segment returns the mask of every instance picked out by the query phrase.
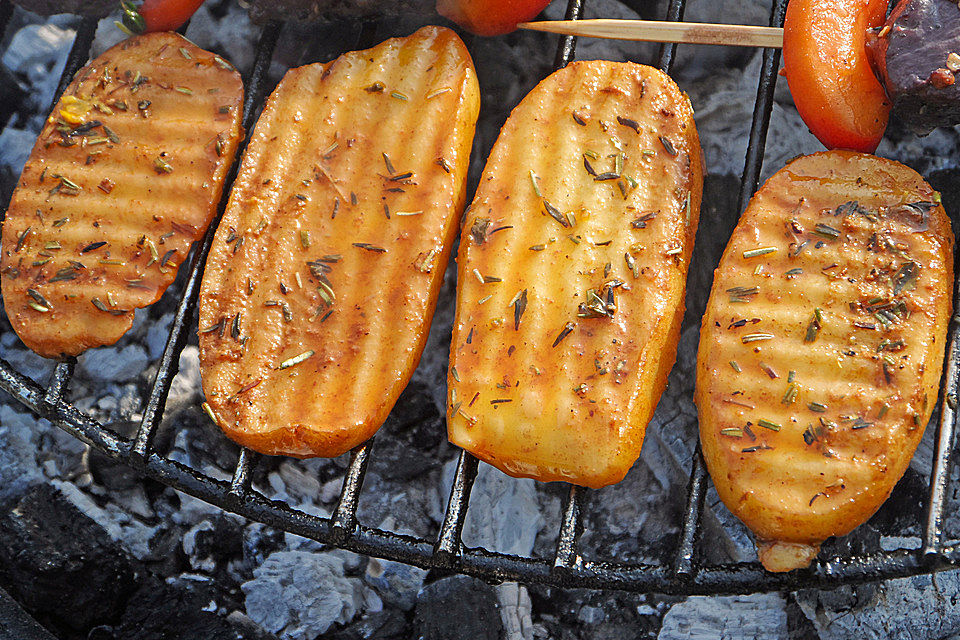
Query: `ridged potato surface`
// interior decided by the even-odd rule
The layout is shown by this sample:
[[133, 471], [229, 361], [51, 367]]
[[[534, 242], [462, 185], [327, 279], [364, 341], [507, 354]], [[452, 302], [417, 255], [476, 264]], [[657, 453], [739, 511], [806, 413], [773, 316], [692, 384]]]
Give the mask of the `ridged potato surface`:
[[200, 341], [203, 390], [217, 422], [230, 438], [261, 453], [300, 456], [336, 456], [367, 440], [383, 423], [419, 361], [464, 202], [465, 179], [479, 103], [475, 73], [467, 50], [451, 30], [428, 26], [405, 38], [391, 39], [371, 49], [348, 53], [327, 64], [316, 64], [290, 70], [269, 99], [247, 149], [206, 266], [200, 297]]
[[115, 343], [132, 325], [135, 309], [153, 304], [173, 281], [193, 242], [202, 236], [213, 217], [241, 136], [243, 89], [239, 74], [228, 63], [173, 33], [156, 33], [129, 39], [111, 48], [78, 72], [46, 122], [24, 168], [3, 224], [0, 270], [4, 305], [13, 328], [28, 347], [44, 357], [74, 356], [89, 348]]
[[599, 487], [619, 481], [638, 457], [646, 428], [675, 358], [688, 264], [696, 230], [702, 189], [701, 152], [689, 100], [665, 74], [637, 63], [576, 62], [546, 78], [513, 110], [492, 150], [464, 224], [458, 259], [458, 295], [449, 374], [448, 428], [451, 441], [510, 475]]
[[760, 558], [768, 570], [783, 571], [808, 565], [825, 538], [848, 533], [877, 511], [907, 467], [937, 400], [953, 279], [953, 235], [937, 193], [914, 171], [893, 161], [851, 152], [831, 151], [797, 159], [769, 179], [751, 201], [734, 232], [717, 271], [703, 323], [698, 358], [696, 397], [704, 456], [717, 489], [725, 504], [756, 534]]

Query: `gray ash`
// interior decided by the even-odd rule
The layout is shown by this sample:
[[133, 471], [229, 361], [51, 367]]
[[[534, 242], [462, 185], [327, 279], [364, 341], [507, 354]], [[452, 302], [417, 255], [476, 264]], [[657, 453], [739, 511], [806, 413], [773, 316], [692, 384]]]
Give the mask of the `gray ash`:
[[274, 20], [287, 20], [305, 22], [326, 21], [347, 18], [351, 19], [377, 17], [388, 15], [416, 14], [429, 16], [433, 14], [435, 0], [393, 0], [387, 3], [380, 0], [252, 0], [250, 9], [253, 19], [259, 23]]
[[56, 14], [67, 13], [100, 17], [105, 16], [117, 7], [118, 3], [114, 0], [13, 0], [13, 3], [20, 6], [28, 11], [44, 16]]

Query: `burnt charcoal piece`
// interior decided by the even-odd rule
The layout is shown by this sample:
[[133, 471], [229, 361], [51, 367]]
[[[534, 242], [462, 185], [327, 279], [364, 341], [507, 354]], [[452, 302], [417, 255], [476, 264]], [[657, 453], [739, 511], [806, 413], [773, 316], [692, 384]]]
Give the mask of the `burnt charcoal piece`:
[[226, 620], [213, 613], [200, 610], [210, 599], [205, 599], [199, 594], [167, 585], [152, 577], [142, 583], [131, 598], [131, 603], [124, 614], [121, 623], [114, 628], [114, 638], [126, 640], [165, 640], [175, 638], [194, 638], [206, 640], [276, 640], [276, 636], [268, 633], [250, 623], [243, 624]]
[[5, 90], [5, 97], [3, 101], [0, 101], [0, 129], [4, 128], [11, 119], [23, 106], [28, 94], [29, 89], [8, 69], [6, 65], [0, 65], [0, 82]]
[[391, 609], [370, 614], [329, 635], [329, 640], [399, 640], [410, 638], [410, 632], [409, 625], [404, 617], [398, 610]]
[[438, 580], [424, 587], [420, 593], [415, 611], [414, 625], [415, 637], [424, 640], [499, 640], [503, 627], [498, 609], [496, 595], [492, 587], [474, 578], [463, 576], [454, 576]]
[[123, 609], [137, 579], [137, 569], [100, 526], [84, 515], [51, 486], [42, 484], [32, 489], [0, 519], [0, 581], [3, 587], [35, 616], [60, 628], [82, 629], [114, 621]]
[[[186, 637], [208, 640], [276, 640], [275, 636], [245, 621], [228, 619], [205, 610], [212, 599], [223, 601], [216, 594], [191, 585], [168, 584], [149, 572], [142, 563], [130, 557], [99, 524], [82, 513], [51, 485], [38, 485], [0, 513], [0, 585], [33, 616], [65, 638], [121, 638], [125, 640], [157, 640]], [[12, 637], [3, 634], [3, 621], [0, 617], [0, 638]]]
[[896, 536], [920, 535], [919, 526], [923, 518], [928, 486], [927, 477], [911, 467], [906, 472], [894, 488], [890, 495], [874, 516], [869, 520], [869, 524], [883, 535]]
[[432, 399], [429, 390], [424, 383], [415, 379], [408, 384], [378, 435], [375, 446], [376, 454], [372, 458], [372, 467], [377, 476], [385, 479], [406, 481], [421, 475], [435, 466], [436, 452], [446, 446], [446, 434], [443, 418]]
[[960, 83], [954, 74], [960, 71], [960, 8], [954, 0], [901, 0], [886, 23], [890, 30], [875, 45], [874, 54], [887, 91], [893, 102], [893, 113], [918, 134], [924, 135], [937, 127], [950, 126], [960, 123]]
[[101, 17], [105, 16], [118, 6], [118, 2], [114, 0], [13, 0], [13, 2], [27, 10], [44, 16], [61, 13], [71, 13]]
[[56, 640], [55, 636], [48, 632], [25, 611], [20, 606], [9, 594], [0, 589], [0, 637], [7, 638], [15, 638], [19, 640]]
[[380, 0], [252, 0], [250, 9], [252, 18], [259, 23], [274, 20], [291, 20], [311, 22], [345, 18], [366, 18], [384, 15], [394, 15], [404, 13], [411, 13], [423, 15], [433, 15], [435, 0], [391, 0], [387, 2]]

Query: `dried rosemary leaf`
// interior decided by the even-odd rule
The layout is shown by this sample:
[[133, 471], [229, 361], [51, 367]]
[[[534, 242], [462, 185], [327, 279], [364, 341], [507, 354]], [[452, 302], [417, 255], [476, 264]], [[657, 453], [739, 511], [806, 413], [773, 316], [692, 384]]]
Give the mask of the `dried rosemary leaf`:
[[741, 342], [744, 344], [760, 341], [770, 340], [775, 338], [774, 334], [766, 333], [753, 333], [749, 334], [746, 334], [741, 337]]
[[782, 427], [778, 424], [769, 420], [761, 418], [757, 421], [757, 425], [773, 431], [779, 432]]
[[519, 330], [520, 323], [527, 306], [528, 289], [523, 289], [518, 295], [513, 303], [514, 308], [515, 330]]
[[742, 252], [743, 258], [747, 259], [773, 253], [777, 251], [777, 247], [762, 247]]
[[803, 342], [811, 343], [815, 341], [822, 326], [823, 318], [821, 309], [817, 308], [814, 311], [812, 319], [808, 325], [805, 337]]
[[313, 356], [316, 353], [312, 350], [308, 350], [298, 355], [281, 362], [277, 369], [282, 370], [292, 367], [301, 363]]
[[562, 330], [557, 337], [552, 345], [554, 348], [560, 344], [567, 335], [572, 332], [575, 327], [574, 323], [570, 322], [567, 322]]

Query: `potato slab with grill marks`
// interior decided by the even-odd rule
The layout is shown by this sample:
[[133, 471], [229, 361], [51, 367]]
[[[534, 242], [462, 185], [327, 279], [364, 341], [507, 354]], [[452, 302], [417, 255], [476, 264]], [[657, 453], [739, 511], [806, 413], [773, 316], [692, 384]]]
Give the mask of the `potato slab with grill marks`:
[[157, 33], [129, 39], [115, 46], [80, 70], [50, 115], [25, 166], [3, 224], [0, 269], [4, 306], [14, 329], [27, 346], [44, 357], [76, 355], [89, 348], [115, 343], [132, 325], [135, 309], [153, 304], [173, 281], [193, 242], [202, 236], [212, 219], [242, 134], [243, 89], [240, 76], [228, 63], [173, 33]]
[[702, 186], [701, 151], [689, 101], [666, 74], [636, 63], [575, 62], [542, 81], [513, 111], [493, 148], [465, 222], [458, 260], [458, 295], [449, 374], [448, 428], [451, 441], [511, 475], [597, 487], [619, 482], [638, 457], [647, 424], [663, 390], [676, 353], [688, 265], [697, 226]]
[[332, 62], [290, 70], [270, 98], [249, 144], [205, 270], [200, 299], [200, 341], [203, 388], [216, 421], [230, 438], [261, 453], [336, 457], [368, 439], [382, 424], [419, 362], [464, 203], [466, 174], [479, 106], [479, 94], [472, 62], [462, 42], [448, 29], [427, 26], [408, 37], [389, 40], [369, 50], [347, 53]]
[[937, 193], [914, 171], [893, 161], [851, 152], [832, 151], [799, 158], [770, 178], [755, 195], [734, 232], [718, 268], [703, 323], [698, 358], [696, 395], [704, 457], [722, 500], [756, 534], [760, 560], [769, 571], [784, 571], [808, 565], [825, 538], [848, 533], [879, 509], [907, 467], [935, 405], [950, 314], [953, 273], [953, 234]]

